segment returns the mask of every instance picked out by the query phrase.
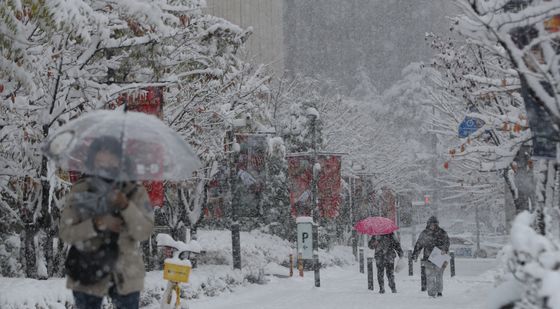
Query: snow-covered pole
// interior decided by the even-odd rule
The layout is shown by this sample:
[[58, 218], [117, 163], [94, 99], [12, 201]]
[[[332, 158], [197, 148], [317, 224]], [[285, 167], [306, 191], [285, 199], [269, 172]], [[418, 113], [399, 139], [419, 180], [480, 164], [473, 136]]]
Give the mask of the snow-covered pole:
[[232, 215], [231, 231], [232, 235], [232, 251], [233, 269], [241, 269], [241, 260], [240, 237], [240, 231], [239, 220], [237, 212], [237, 206], [238, 202], [237, 197], [237, 177], [236, 172], [237, 150], [234, 131], [234, 127], [232, 124], [231, 130], [227, 132], [227, 141], [231, 144], [230, 151], [230, 203]]
[[316, 167], [318, 161], [317, 158], [316, 131], [316, 123], [318, 116], [318, 111], [314, 108], [308, 108], [307, 112], [307, 116], [311, 120], [312, 140], [313, 155], [312, 158], [312, 202], [313, 210], [312, 214], [313, 218], [312, 233], [313, 255], [314, 275], [315, 286], [320, 288], [320, 267], [318, 253], [318, 238], [319, 216], [319, 212], [317, 198], [317, 177], [320, 169]]

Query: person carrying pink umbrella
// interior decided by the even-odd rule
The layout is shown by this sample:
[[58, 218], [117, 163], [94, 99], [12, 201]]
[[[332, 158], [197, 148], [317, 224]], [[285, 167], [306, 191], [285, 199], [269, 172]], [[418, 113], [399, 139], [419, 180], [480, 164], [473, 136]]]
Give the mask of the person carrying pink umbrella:
[[384, 279], [385, 274], [387, 275], [389, 287], [393, 293], [397, 293], [394, 275], [394, 261], [397, 255], [401, 258], [403, 255], [403, 250], [393, 231], [399, 230], [392, 220], [382, 217], [369, 217], [358, 222], [355, 227], [358, 232], [363, 234], [372, 235], [372, 237], [368, 243], [368, 247], [375, 250], [375, 256], [377, 272], [377, 277], [380, 288], [379, 293], [383, 294], [385, 292]]

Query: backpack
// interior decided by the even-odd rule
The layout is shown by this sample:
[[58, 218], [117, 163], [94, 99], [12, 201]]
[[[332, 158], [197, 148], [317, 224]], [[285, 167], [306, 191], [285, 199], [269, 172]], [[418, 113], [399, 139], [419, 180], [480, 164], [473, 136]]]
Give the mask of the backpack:
[[78, 249], [76, 246], [72, 245], [68, 253], [65, 263], [66, 272], [69, 277], [83, 285], [91, 285], [100, 281], [113, 272], [118, 256], [119, 249], [117, 244], [118, 234], [112, 232], [110, 236], [96, 251], [86, 251]]

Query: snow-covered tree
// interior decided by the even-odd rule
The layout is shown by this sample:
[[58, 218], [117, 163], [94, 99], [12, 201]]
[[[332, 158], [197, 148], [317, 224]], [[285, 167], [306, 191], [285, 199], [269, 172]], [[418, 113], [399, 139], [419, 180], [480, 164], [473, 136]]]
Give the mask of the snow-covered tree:
[[[523, 97], [532, 129], [537, 124], [546, 126], [550, 131], [545, 137], [549, 144], [558, 142], [559, 114], [560, 74], [558, 52], [559, 33], [558, 20], [560, 13], [560, 2], [544, 0], [540, 1], [521, 0], [503, 1], [495, 0], [489, 1], [463, 0], [459, 2], [464, 9], [465, 14], [456, 20], [462, 32], [468, 35], [474, 43], [507, 60], [511, 66], [517, 73], [521, 82]], [[513, 272], [513, 277], [522, 284], [522, 292], [518, 299], [510, 299], [516, 308], [558, 308], [557, 294], [553, 293], [551, 287], [557, 280], [560, 257], [557, 240], [550, 231], [551, 220], [550, 211], [556, 201], [553, 193], [557, 179], [553, 161], [541, 160], [535, 164], [536, 184], [535, 213], [524, 212], [518, 215], [512, 228], [511, 243], [507, 250], [508, 268]]]

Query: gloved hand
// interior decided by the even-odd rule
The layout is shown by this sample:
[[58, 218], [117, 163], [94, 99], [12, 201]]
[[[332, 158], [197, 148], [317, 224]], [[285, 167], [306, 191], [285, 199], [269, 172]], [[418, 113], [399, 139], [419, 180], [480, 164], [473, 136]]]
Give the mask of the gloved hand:
[[107, 230], [115, 233], [119, 233], [122, 231], [124, 222], [123, 221], [123, 220], [119, 218], [109, 214], [108, 215], [100, 216], [101, 217], [96, 217], [93, 221], [95, 228], [99, 231], [107, 231]]
[[113, 205], [119, 209], [124, 209], [128, 207], [128, 201], [129, 203], [127, 196], [122, 192], [118, 190], [114, 190], [111, 195], [110, 193], [109, 199]]

